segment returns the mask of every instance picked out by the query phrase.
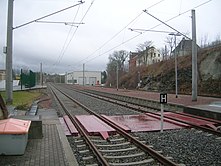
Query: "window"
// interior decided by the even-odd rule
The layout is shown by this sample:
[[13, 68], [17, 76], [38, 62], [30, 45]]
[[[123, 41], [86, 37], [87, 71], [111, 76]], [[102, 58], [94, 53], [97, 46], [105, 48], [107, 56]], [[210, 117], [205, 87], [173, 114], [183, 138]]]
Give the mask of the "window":
[[158, 54], [158, 57], [160, 57], [160, 54]]
[[156, 57], [156, 53], [154, 53], [154, 57]]

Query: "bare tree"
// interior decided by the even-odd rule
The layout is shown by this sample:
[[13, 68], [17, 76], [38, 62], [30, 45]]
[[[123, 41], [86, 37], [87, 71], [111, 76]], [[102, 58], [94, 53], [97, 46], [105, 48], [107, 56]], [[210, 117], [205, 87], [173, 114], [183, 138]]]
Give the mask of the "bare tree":
[[139, 52], [141, 52], [152, 46], [153, 46], [153, 42], [151, 41], [145, 41], [144, 43], [140, 44], [138, 44], [136, 50]]
[[124, 71], [124, 64], [129, 55], [129, 52], [128, 52], [124, 50], [119, 50], [121, 51], [115, 51], [111, 54], [109, 56], [109, 63], [107, 65], [107, 74], [108, 72], [107, 82], [112, 84], [113, 85], [114, 85], [116, 81], [115, 82], [116, 78], [116, 70], [118, 65], [119, 75], [119, 76], [123, 75]]
[[208, 38], [208, 34], [205, 34], [204, 36], [200, 38], [200, 47], [204, 48], [208, 46], [209, 45]]
[[172, 36], [167, 36], [165, 40], [165, 42], [169, 47], [169, 51], [168, 49], [169, 55], [169, 57], [171, 57], [172, 51], [174, 47], [174, 37]]
[[164, 48], [163, 46], [159, 51], [163, 57], [163, 60], [165, 60], [169, 58], [169, 52], [171, 51], [168, 50], [166, 44]]

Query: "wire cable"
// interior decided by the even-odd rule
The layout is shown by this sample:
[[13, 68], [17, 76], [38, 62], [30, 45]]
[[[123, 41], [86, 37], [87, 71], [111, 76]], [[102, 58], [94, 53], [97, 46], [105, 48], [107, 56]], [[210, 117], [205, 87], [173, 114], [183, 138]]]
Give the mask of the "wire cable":
[[[65, 46], [61, 54], [61, 59], [60, 58], [58, 65], [60, 62], [60, 61], [62, 58], [67, 50], [67, 48], [68, 48], [70, 44], [73, 39], [73, 38], [75, 35], [80, 25], [75, 29], [75, 30], [70, 39], [67, 45], [66, 44], [66, 48]], [[88, 8], [86, 12], [82, 18], [80, 22], [83, 22], [84, 19], [92, 6], [95, 0], [93, 0]]]
[[[120, 45], [115, 46], [112, 48], [97, 56], [85, 62], [89, 62], [97, 58], [98, 57], [103, 55], [111, 51], [112, 51], [112, 50], [117, 48], [123, 44], [124, 44], [132, 40], [145, 33], [144, 31], [143, 33], [139, 33], [139, 34], [129, 39], [124, 42], [119, 44]], [[192, 10], [193, 9], [188, 9], [190, 10], [185, 11], [180, 14], [173, 17], [165, 21], [166, 22], [168, 22], [188, 12]], [[198, 7], [202, 6], [211, 1], [213, 0], [208, 0], [210, 1], [207, 1], [198, 5], [193, 8], [194, 9], [198, 8]], [[158, 24], [147, 30], [145, 31], [150, 31], [163, 24], [161, 23], [159, 24]]]
[[[131, 24], [140, 17], [143, 13], [142, 11], [141, 13], [140, 13], [133, 19], [127, 24], [119, 31], [115, 34], [97, 49], [85, 58], [77, 62], [76, 64], [81, 63], [81, 62], [86, 60], [93, 55], [98, 51], [104, 47], [105, 46], [116, 37], [123, 31]], [[147, 9], [149, 9], [163, 2], [164, 1], [166, 0], [162, 0], [148, 7]], [[119, 46], [122, 45], [121, 43]], [[87, 60], [86, 62], [88, 62]]]
[[36, 19], [28, 22], [15, 27], [12, 29], [17, 29], [30, 24], [43, 19], [56, 14], [64, 11], [79, 5], [83, 4], [85, 2], [80, 1], [79, 3], [68, 7], [60, 10], [52, 13], [44, 16]]

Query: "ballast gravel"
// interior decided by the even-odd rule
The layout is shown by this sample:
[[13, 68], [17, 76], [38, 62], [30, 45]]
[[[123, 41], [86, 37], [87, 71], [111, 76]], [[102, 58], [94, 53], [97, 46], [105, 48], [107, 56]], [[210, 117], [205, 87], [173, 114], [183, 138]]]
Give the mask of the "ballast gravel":
[[194, 129], [181, 129], [177, 130], [169, 130], [162, 132], [164, 133], [158, 132], [153, 132], [137, 133], [134, 134], [145, 140], [148, 145], [153, 145], [154, 150], [159, 150], [163, 151], [163, 155], [166, 156], [172, 157], [176, 163], [184, 164], [187, 166], [221, 166], [221, 139], [214, 135], [209, 134], [205, 132]]

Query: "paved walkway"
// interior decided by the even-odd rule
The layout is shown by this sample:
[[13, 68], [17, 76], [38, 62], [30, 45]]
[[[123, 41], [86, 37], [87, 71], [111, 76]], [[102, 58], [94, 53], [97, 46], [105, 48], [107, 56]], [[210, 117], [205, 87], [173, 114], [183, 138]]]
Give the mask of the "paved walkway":
[[41, 139], [29, 139], [28, 142], [26, 149], [25, 154], [21, 156], [0, 156], [0, 165], [3, 166], [55, 166], [78, 165], [65, 135], [64, 134], [63, 130], [56, 114], [55, 110], [51, 109], [47, 109], [49, 110], [39, 110], [39, 115], [43, 116], [42, 117], [42, 121], [43, 125], [42, 124], [43, 132], [43, 138]]

